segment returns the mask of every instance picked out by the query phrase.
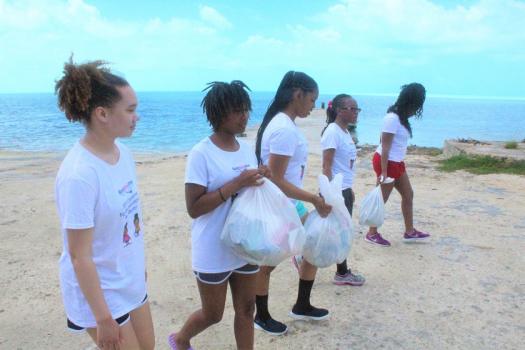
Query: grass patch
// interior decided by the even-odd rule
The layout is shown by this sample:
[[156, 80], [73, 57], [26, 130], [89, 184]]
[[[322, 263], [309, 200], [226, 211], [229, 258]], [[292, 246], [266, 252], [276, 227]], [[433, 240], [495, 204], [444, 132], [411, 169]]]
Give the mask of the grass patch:
[[483, 174], [502, 173], [520, 175], [525, 175], [525, 161], [511, 160], [487, 156], [463, 155], [458, 155], [438, 162], [440, 163], [439, 169], [443, 171], [450, 172], [458, 170], [465, 170], [474, 174]]
[[504, 146], [505, 149], [517, 149], [518, 145], [519, 144], [515, 141], [509, 141], [511, 142], [506, 142]]
[[427, 147], [411, 145], [409, 147], [408, 145], [407, 153], [410, 154], [424, 155], [435, 156], [441, 155], [443, 152], [441, 148], [433, 147]]

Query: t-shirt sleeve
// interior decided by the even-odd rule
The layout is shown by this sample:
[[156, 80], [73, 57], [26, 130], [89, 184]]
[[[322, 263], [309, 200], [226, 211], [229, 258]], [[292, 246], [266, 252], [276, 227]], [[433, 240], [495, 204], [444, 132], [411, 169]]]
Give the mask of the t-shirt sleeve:
[[80, 178], [68, 178], [61, 182], [58, 187], [58, 200], [60, 204], [61, 224], [63, 229], [85, 229], [94, 227], [94, 222], [95, 210], [98, 193], [94, 186], [84, 179]]
[[384, 117], [382, 132], [390, 133], [392, 134], [396, 134], [399, 127], [399, 120], [397, 116], [393, 113], [389, 113]]
[[186, 169], [185, 182], [186, 184], [191, 183], [199, 185], [206, 187], [208, 186], [208, 169], [206, 159], [204, 155], [199, 151], [193, 150], [189, 155]]
[[296, 149], [298, 142], [297, 136], [293, 130], [287, 128], [283, 128], [274, 131], [269, 139], [269, 150], [270, 154], [282, 155], [292, 157]]
[[327, 128], [323, 134], [321, 138], [321, 142], [322, 150], [333, 149], [337, 149], [338, 144], [337, 142], [337, 138], [332, 128]]

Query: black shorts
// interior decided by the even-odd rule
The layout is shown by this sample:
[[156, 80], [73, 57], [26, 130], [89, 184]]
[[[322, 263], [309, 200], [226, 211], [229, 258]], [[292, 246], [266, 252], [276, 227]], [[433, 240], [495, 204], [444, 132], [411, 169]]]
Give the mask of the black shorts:
[[[84, 327], [79, 326], [72, 322], [71, 320], [67, 319], [67, 329], [73, 332], [82, 332], [86, 330], [86, 328]], [[130, 320], [130, 316], [129, 313], [127, 313], [115, 319], [116, 322], [121, 326], [125, 324]], [[148, 297], [147, 293], [139, 306], [141, 306], [147, 301]]]
[[348, 188], [344, 190], [343, 189], [342, 194], [344, 199], [345, 205], [350, 215], [352, 216], [352, 212], [354, 200], [355, 200], [353, 192], [351, 188]]
[[194, 271], [193, 270], [194, 274], [199, 281], [206, 284], [220, 284], [226, 281], [233, 273], [246, 274], [253, 274], [259, 272], [259, 266], [255, 265], [247, 264], [239, 268], [231, 271], [222, 272], [218, 273], [206, 273]]

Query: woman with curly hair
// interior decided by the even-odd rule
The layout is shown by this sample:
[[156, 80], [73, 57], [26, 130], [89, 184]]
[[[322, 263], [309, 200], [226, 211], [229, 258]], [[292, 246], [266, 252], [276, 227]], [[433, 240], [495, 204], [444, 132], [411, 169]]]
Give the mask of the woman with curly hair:
[[[55, 194], [63, 238], [63, 252], [60, 259], [60, 281], [67, 318], [67, 328], [74, 332], [87, 332], [100, 349], [153, 349], [155, 340], [152, 319], [147, 295], [142, 214], [133, 157], [127, 147], [116, 139], [131, 136], [139, 119], [136, 110], [138, 104], [135, 92], [126, 80], [114, 74], [100, 60], [78, 65], [71, 60], [65, 64], [63, 77], [56, 83], [55, 89], [58, 96], [58, 105], [69, 121], [83, 123], [86, 129], [85, 135], [69, 150], [59, 169], [55, 186]], [[134, 227], [134, 235], [128, 232]]]

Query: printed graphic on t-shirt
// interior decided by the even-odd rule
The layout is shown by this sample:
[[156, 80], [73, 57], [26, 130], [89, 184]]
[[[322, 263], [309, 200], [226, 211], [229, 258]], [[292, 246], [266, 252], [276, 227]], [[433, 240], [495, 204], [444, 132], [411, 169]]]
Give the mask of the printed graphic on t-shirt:
[[130, 243], [131, 245], [131, 238], [128, 233], [128, 231], [127, 222], [124, 227], [123, 236], [123, 242], [127, 247]]
[[124, 247], [126, 247], [132, 243], [132, 237], [129, 233], [129, 231], [132, 227], [134, 237], [138, 237], [141, 231], [140, 218], [138, 214], [139, 201], [139, 197], [137, 192], [135, 188], [133, 180], [130, 180], [118, 190], [119, 195], [128, 197], [124, 202], [120, 213], [120, 217], [124, 219], [123, 237], [122, 242], [123, 240]]
[[135, 213], [133, 221], [135, 229], [134, 235], [136, 236], [134, 237], [138, 237], [140, 233], [140, 222], [139, 218], [138, 213]]
[[300, 178], [302, 180], [304, 175], [305, 165], [301, 165], [301, 169]]
[[243, 165], [232, 167], [232, 170], [237, 171], [240, 173], [241, 173], [248, 168], [249, 168], [249, 164], [243, 164]]
[[133, 181], [131, 180], [129, 181], [117, 192], [121, 195], [125, 194], [129, 194], [133, 192]]
[[[232, 167], [232, 170], [236, 171], [240, 174], [241, 173], [247, 169], [248, 169], [250, 165], [248, 164], [242, 164], [244, 165], [236, 166]], [[232, 203], [238, 195], [238, 193], [234, 193], [233, 195], [232, 193], [231, 199]]]

